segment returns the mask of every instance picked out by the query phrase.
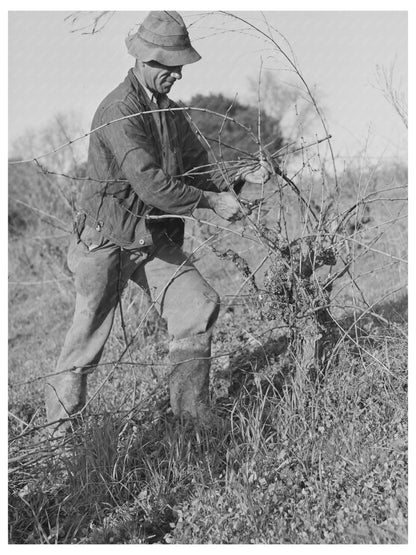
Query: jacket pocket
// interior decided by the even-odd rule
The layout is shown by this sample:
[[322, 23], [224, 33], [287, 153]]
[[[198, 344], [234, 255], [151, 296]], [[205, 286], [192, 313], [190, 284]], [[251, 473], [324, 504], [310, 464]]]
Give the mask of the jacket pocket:
[[110, 241], [104, 237], [102, 233], [93, 228], [88, 225], [86, 225], [80, 236], [81, 241], [86, 248], [87, 248], [88, 252], [92, 252], [97, 250], [107, 244]]
[[111, 227], [111, 236], [116, 237], [119, 242], [123, 244], [129, 244], [134, 241], [136, 227], [140, 220], [144, 212], [144, 205], [132, 190], [127, 196], [123, 197], [117, 195], [113, 195], [108, 198], [108, 202], [106, 207], [107, 213], [105, 219], [103, 215], [104, 224], [103, 231], [106, 231], [106, 225]]

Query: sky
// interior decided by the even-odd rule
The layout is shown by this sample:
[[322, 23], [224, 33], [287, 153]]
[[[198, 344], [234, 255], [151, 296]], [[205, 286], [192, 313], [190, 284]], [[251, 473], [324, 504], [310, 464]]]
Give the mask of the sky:
[[[264, 19], [279, 32], [273, 33], [278, 43], [290, 54], [289, 43], [305, 80], [316, 92], [316, 96], [326, 118], [336, 154], [352, 158], [365, 152], [370, 157], [407, 157], [407, 136], [405, 126], [377, 86], [377, 66], [389, 69], [394, 63], [394, 85], [400, 93], [407, 94], [407, 15], [405, 11], [269, 11], [263, 12], [233, 12], [267, 31]], [[54, 11], [11, 11], [9, 15], [8, 73], [9, 79], [9, 146], [30, 129], [35, 131], [47, 126], [57, 113], [72, 113], [86, 132], [98, 103], [124, 78], [134, 61], [127, 52], [124, 42], [125, 36], [136, 28], [148, 12], [117, 11], [99, 32], [93, 35], [73, 31], [91, 22], [91, 16], [84, 13], [74, 25], [66, 18], [72, 12]], [[260, 35], [232, 17], [204, 12], [183, 11], [193, 44], [202, 56], [201, 62], [185, 66], [182, 78], [169, 94], [174, 99], [188, 100], [196, 93], [220, 92], [232, 98], [237, 94], [241, 101], [252, 99], [254, 94], [249, 79], [259, 80], [260, 71], [270, 71], [277, 81], [297, 87], [302, 85], [273, 46]], [[324, 135], [322, 127], [317, 123], [307, 130], [311, 137]]]

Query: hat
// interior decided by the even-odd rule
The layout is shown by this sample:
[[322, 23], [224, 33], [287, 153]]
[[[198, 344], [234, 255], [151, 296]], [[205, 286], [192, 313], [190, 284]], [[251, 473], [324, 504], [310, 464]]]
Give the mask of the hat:
[[189, 64], [197, 61], [202, 58], [191, 45], [188, 33], [184, 22], [181, 16], [175, 11], [151, 11], [142, 23], [136, 33], [127, 37], [126, 42], [127, 48], [129, 53], [136, 58], [144, 62], [155, 61], [168, 66], [173, 66]]

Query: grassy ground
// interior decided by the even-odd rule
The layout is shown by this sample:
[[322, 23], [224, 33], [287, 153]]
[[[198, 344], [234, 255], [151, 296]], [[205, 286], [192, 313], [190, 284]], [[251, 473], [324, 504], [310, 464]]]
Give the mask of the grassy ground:
[[[238, 355], [216, 359], [213, 367], [213, 390], [217, 406], [225, 417], [224, 428], [207, 431], [182, 428], [169, 413], [164, 367], [154, 369], [154, 374], [122, 366], [98, 398], [93, 411], [102, 414], [86, 421], [79, 434], [79, 446], [64, 455], [42, 459], [25, 467], [27, 459], [15, 465], [10, 480], [10, 542], [15, 543], [154, 543], [404, 543], [407, 531], [407, 379], [404, 328], [382, 327], [368, 321], [368, 332], [358, 352], [353, 343], [344, 344], [337, 365], [333, 366], [320, 388], [294, 375], [282, 376], [279, 361], [279, 343], [277, 337], [266, 335], [259, 348], [241, 331], [250, 314], [243, 313], [222, 318], [217, 329], [215, 352], [238, 349]], [[11, 394], [11, 410], [24, 421], [42, 422], [40, 388], [31, 384], [22, 404], [20, 394]], [[166, 339], [161, 332], [159, 342], [143, 346], [138, 360], [148, 356], [166, 363]], [[26, 437], [12, 444], [11, 457], [20, 454], [36, 437]], [[135, 382], [140, 392], [134, 401], [136, 409], [127, 415], [119, 408], [133, 405], [131, 391]], [[12, 418], [10, 432], [12, 437], [22, 432], [24, 425]], [[101, 370], [93, 377], [91, 391], [103, 376]], [[35, 452], [33, 459], [46, 453], [42, 445]], [[45, 349], [45, 359], [52, 355]]]
[[[281, 335], [272, 322], [261, 320], [254, 304], [243, 296], [233, 298], [243, 281], [230, 263], [218, 261], [213, 253], [205, 250], [197, 264], [223, 297], [223, 307], [216, 329], [211, 383], [212, 400], [224, 422], [210, 431], [187, 426], [175, 421], [169, 408], [166, 378], [168, 339], [163, 325], [154, 314], [136, 336], [129, 360], [108, 377], [111, 367], [101, 366], [90, 379], [90, 392], [98, 390], [89, 413], [65, 452], [54, 451], [54, 445], [46, 445], [40, 432], [30, 430], [44, 423], [41, 375], [52, 371], [72, 314], [74, 290], [64, 259], [68, 236], [36, 221], [26, 227], [14, 217], [10, 242], [9, 421], [10, 458], [9, 497], [9, 543], [293, 543], [406, 543], [407, 533], [407, 301], [401, 291], [374, 306], [383, 319], [368, 314], [345, 337], [321, 384], [312, 383], [301, 368], [288, 368], [283, 364]], [[383, 257], [372, 251], [355, 273], [364, 275], [359, 282], [374, 303], [405, 278], [401, 261], [382, 271]], [[127, 333], [131, 336], [149, 301], [131, 285], [123, 295]], [[377, 247], [403, 258], [405, 230], [402, 222], [383, 236], [384, 245]], [[125, 343], [118, 316], [102, 360], [116, 361]], [[335, 302], [343, 308], [345, 329], [349, 328], [347, 305], [357, 306], [347, 287], [340, 285]], [[262, 256], [245, 241], [232, 245], [248, 258], [253, 268]], [[376, 223], [391, 216], [390, 200], [371, 215]], [[193, 230], [187, 246], [204, 238]]]

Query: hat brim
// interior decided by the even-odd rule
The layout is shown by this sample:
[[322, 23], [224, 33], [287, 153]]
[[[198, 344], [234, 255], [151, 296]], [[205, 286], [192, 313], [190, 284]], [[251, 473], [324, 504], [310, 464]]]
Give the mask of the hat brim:
[[139, 60], [145, 62], [156, 61], [167, 66], [180, 66], [196, 62], [202, 58], [195, 49], [190, 45], [185, 47], [175, 47], [161, 46], [153, 44], [144, 40], [136, 34], [135, 35], [131, 35], [126, 38], [126, 44], [129, 54], [130, 54]]

